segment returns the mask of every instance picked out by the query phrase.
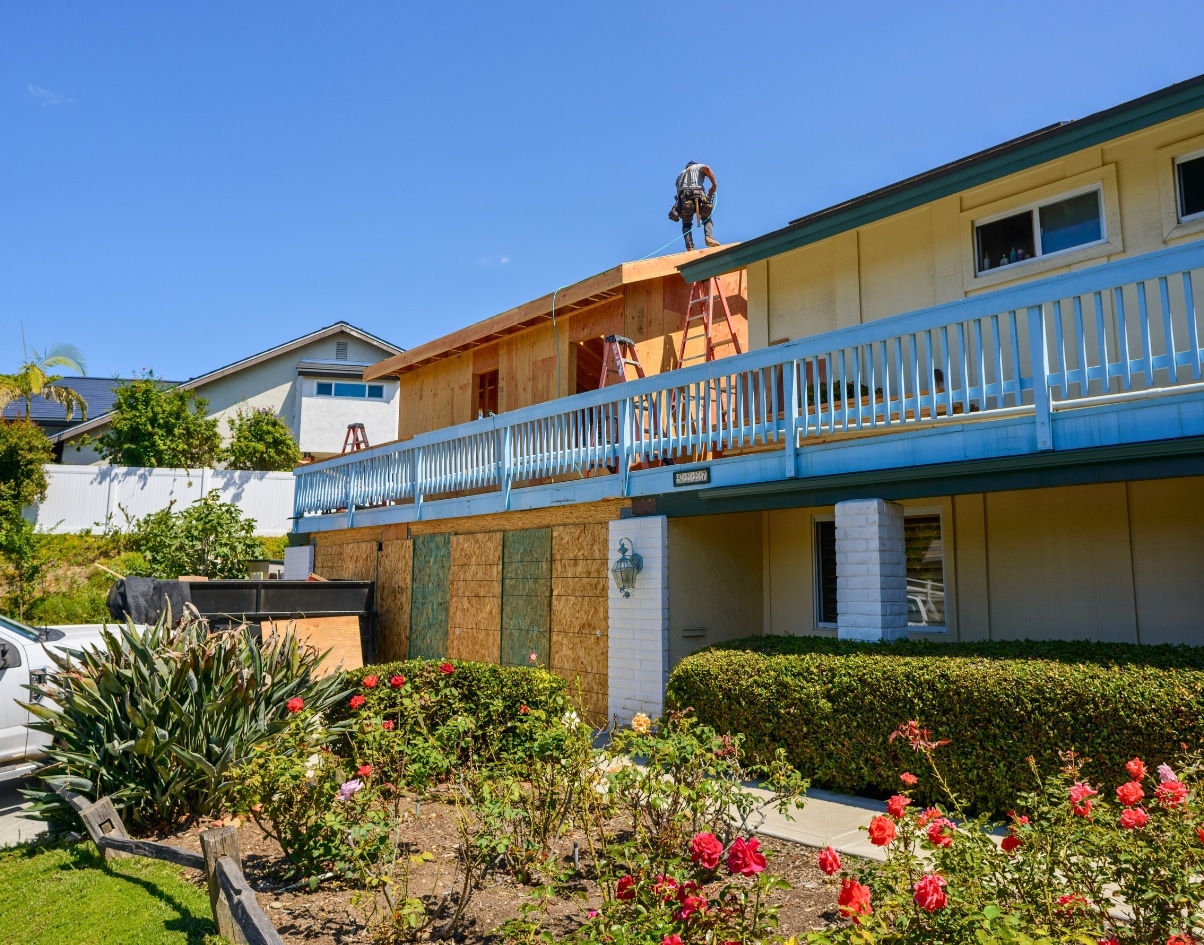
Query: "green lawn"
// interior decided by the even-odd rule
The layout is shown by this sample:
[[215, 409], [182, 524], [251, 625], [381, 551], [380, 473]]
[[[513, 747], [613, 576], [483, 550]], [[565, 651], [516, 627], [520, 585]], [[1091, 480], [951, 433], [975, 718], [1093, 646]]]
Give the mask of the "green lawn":
[[215, 935], [207, 892], [186, 882], [177, 866], [141, 858], [121, 859], [106, 865], [93, 844], [20, 847], [0, 852], [0, 942], [10, 945], [217, 945], [226, 941]]

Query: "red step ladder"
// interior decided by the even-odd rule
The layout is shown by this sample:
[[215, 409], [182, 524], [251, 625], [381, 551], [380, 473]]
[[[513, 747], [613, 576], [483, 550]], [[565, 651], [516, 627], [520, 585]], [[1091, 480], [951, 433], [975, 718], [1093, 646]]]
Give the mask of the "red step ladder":
[[629, 337], [614, 334], [605, 336], [603, 359], [598, 389], [606, 387], [612, 361], [620, 383], [628, 380], [626, 370], [629, 366], [634, 369], [636, 378], [644, 378], [645, 374], [633, 341]]
[[[717, 276], [704, 281], [691, 283], [690, 296], [684, 328], [678, 354], [678, 368], [690, 361], [702, 359], [707, 363], [717, 360], [716, 348], [729, 344], [733, 346], [737, 355], [743, 352], [734, 327], [729, 306]], [[720, 302], [722, 319], [727, 327], [729, 338], [715, 342], [713, 335], [716, 299]], [[703, 353], [686, 356], [688, 342], [698, 339], [705, 341]], [[701, 325], [702, 331], [691, 334], [691, 328]]]
[[369, 445], [365, 429], [363, 423], [352, 423], [348, 425], [342, 450], [342, 454], [368, 449]]

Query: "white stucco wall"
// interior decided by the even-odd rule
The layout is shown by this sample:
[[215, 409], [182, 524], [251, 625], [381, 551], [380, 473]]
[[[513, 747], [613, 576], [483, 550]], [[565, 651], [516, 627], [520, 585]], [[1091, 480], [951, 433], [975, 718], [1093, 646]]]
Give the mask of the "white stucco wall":
[[[341, 452], [349, 423], [363, 422], [369, 444], [373, 446], [396, 440], [399, 397], [399, 386], [396, 381], [382, 380], [371, 383], [384, 385], [384, 400], [322, 396], [316, 396], [315, 387], [320, 377], [299, 378], [300, 394], [299, 400], [299, 443], [302, 451], [320, 457]], [[329, 378], [332, 382], [348, 378]]]

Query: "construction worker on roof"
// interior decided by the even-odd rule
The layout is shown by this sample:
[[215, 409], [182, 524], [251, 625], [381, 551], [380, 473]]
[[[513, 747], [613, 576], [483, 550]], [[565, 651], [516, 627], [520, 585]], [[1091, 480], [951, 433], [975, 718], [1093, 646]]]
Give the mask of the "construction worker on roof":
[[[709, 166], [690, 160], [676, 179], [676, 201], [668, 217], [675, 222], [680, 219], [687, 251], [694, 249], [692, 232], [695, 214], [703, 226], [706, 246], [712, 247], [720, 245], [713, 235], [712, 216], [717, 188], [716, 176]], [[703, 186], [704, 179], [710, 181], [710, 191], [706, 191]]]

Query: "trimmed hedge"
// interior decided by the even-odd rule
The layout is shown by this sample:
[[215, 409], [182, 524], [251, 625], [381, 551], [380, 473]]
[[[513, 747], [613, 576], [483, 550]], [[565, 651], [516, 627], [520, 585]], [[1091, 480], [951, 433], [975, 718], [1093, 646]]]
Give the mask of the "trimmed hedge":
[[[535, 667], [508, 667], [490, 663], [452, 660], [454, 671], [451, 680], [457, 695], [454, 701], [446, 705], [447, 717], [436, 717], [429, 720], [433, 727], [440, 727], [458, 714], [467, 715], [474, 723], [473, 743], [476, 749], [488, 748], [491, 754], [502, 755], [523, 751], [531, 727], [519, 725], [521, 706], [558, 716], [571, 708], [565, 680], [545, 670]], [[411, 659], [371, 665], [344, 673], [346, 688], [365, 697], [367, 703], [358, 714], [382, 716], [387, 712], [394, 716], [402, 707], [402, 695], [434, 689], [442, 679], [440, 671], [441, 660]], [[392, 689], [388, 682], [393, 675], [406, 677], [405, 689]], [[371, 674], [378, 677], [378, 684], [370, 690], [362, 687], [362, 680]], [[336, 715], [339, 720], [354, 714], [345, 703]]]
[[700, 721], [721, 731], [744, 734], [744, 747], [754, 759], [767, 760], [778, 747], [815, 786], [851, 793], [896, 793], [904, 769], [921, 777], [914, 793], [923, 801], [938, 800], [932, 774], [904, 741], [887, 741], [898, 724], [913, 719], [951, 743], [937, 750], [938, 762], [950, 786], [974, 809], [1001, 812], [1015, 805], [1019, 794], [1037, 787], [1026, 759], [1033, 757], [1043, 777], [1060, 767], [1059, 751], [1073, 750], [1089, 759], [1083, 775], [1106, 784], [1135, 755], [1156, 766], [1204, 746], [1204, 648], [1060, 642], [932, 643], [858, 644], [826, 638], [766, 636], [720, 644], [687, 657], [671, 673], [666, 700], [669, 708], [694, 708]]

